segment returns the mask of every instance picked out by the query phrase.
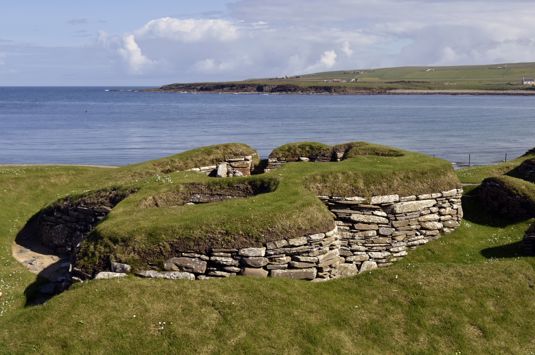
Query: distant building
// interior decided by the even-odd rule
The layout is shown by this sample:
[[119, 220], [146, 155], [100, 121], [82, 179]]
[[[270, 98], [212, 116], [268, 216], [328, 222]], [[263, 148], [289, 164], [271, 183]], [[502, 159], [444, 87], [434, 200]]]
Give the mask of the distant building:
[[535, 86], [535, 79], [531, 78], [527, 78], [523, 77], [522, 80], [522, 85], [531, 86]]

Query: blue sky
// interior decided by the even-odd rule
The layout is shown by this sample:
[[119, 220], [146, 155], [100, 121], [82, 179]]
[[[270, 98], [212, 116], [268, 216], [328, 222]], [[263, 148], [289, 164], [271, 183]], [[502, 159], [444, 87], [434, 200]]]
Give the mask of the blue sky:
[[535, 61], [535, 8], [531, 1], [462, 0], [291, 0], [207, 0], [199, 1], [157, 0], [70, 1], [62, 0], [19, 0], [5, 1], [0, 12], [0, 85], [158, 85], [170, 82], [241, 79], [256, 77], [278, 76], [329, 70], [407, 65], [445, 65]]

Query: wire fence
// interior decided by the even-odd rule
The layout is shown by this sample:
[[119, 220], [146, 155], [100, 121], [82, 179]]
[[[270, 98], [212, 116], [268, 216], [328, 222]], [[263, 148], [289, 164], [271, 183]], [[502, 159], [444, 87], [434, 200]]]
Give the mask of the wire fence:
[[479, 154], [477, 153], [466, 153], [459, 156], [465, 157], [460, 159], [449, 159], [456, 168], [474, 167], [475, 166], [489, 165], [503, 163], [508, 161], [511, 159], [511, 155], [508, 153], [503, 153], [503, 159], [496, 159], [497, 155], [493, 154], [494, 159], [490, 160], [487, 158], [482, 160], [478, 160], [484, 153]]

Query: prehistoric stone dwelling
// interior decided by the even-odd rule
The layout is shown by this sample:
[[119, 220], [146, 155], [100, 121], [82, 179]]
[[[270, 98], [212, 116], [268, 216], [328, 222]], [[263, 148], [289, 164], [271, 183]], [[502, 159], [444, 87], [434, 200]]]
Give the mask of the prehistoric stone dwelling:
[[[333, 146], [307, 143], [284, 147], [266, 161], [262, 176], [250, 176], [255, 170], [255, 152], [246, 149], [243, 153], [225, 154], [209, 160], [198, 159], [204, 164], [199, 167], [187, 166], [177, 156], [139, 166], [149, 169], [144, 182], [104, 188], [59, 199], [35, 215], [27, 224], [27, 228], [48, 248], [66, 257], [68, 269], [59, 281], [50, 281], [55, 292], [61, 292], [74, 281], [123, 277], [129, 274], [151, 278], [198, 280], [237, 276], [273, 277], [318, 281], [350, 276], [388, 266], [406, 256], [409, 251], [451, 232], [460, 226], [463, 215], [461, 202], [462, 190], [450, 164], [441, 160], [387, 147], [357, 142]], [[134, 224], [140, 222], [170, 236], [142, 245], [132, 245], [127, 243], [146, 237], [143, 229]], [[365, 182], [367, 171], [378, 160], [386, 171]], [[427, 162], [431, 168], [392, 163], [401, 159], [414, 163]], [[239, 212], [228, 218], [222, 209], [238, 206]], [[264, 217], [267, 221], [246, 234], [247, 224], [261, 222]], [[280, 206], [278, 202], [293, 194], [292, 204]], [[183, 180], [175, 184], [172, 180], [173, 173], [181, 174]], [[338, 190], [339, 181], [345, 181], [350, 189]], [[191, 224], [180, 224], [182, 218], [189, 213]], [[279, 231], [273, 232], [274, 224], [282, 220]], [[212, 216], [216, 216], [216, 224], [205, 223]], [[366, 190], [367, 184], [376, 184], [375, 190]], [[174, 171], [173, 166], [186, 166], [184, 170]], [[275, 210], [266, 209], [265, 204], [276, 206]], [[262, 214], [249, 213], [261, 207]], [[303, 147], [309, 151], [307, 155], [300, 154]], [[172, 174], [162, 180], [160, 173]], [[211, 155], [218, 148], [210, 147]], [[192, 152], [185, 155], [191, 161]], [[398, 179], [393, 186], [392, 176]], [[144, 171], [134, 171], [141, 176]]]

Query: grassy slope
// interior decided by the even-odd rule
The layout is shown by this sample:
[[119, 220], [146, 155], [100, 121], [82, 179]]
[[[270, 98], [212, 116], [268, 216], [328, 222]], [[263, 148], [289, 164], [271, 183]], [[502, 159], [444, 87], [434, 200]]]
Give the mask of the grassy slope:
[[535, 258], [518, 256], [518, 243], [530, 221], [509, 225], [482, 215], [475, 201], [467, 200], [465, 204], [467, 218], [459, 230], [410, 254], [406, 259], [389, 268], [356, 277], [319, 284], [276, 279], [260, 280], [241, 278], [204, 282], [171, 282], [131, 278], [111, 281], [94, 281], [75, 287], [53, 299], [44, 306], [23, 308], [25, 288], [36, 278], [10, 258], [10, 245], [27, 218], [48, 202], [66, 193], [83, 191], [97, 184], [97, 178], [108, 172], [87, 168], [50, 168], [0, 168], [0, 195], [4, 206], [0, 211], [0, 353], [77, 353], [90, 351], [94, 353], [140, 353], [200, 352], [247, 353], [255, 352], [286, 353], [318, 352], [407, 353], [529, 353], [535, 351], [535, 310], [532, 305], [535, 294]]
[[[412, 82], [412, 84], [423, 88], [427, 85], [431, 85], [430, 87], [446, 89], [510, 89], [523, 87], [520, 83], [521, 77], [535, 77], [535, 63], [517, 63], [515, 64], [504, 64], [469, 66], [431, 67], [400, 67], [353, 71], [345, 71], [329, 72], [306, 75], [296, 80], [302, 81], [332, 79], [341, 79], [350, 80], [356, 76], [362, 84], [367, 84], [379, 83], [395, 85], [401, 85], [408, 84], [399, 81]], [[353, 74], [358, 71], [361, 74]]]
[[[535, 63], [515, 63], [511, 64], [495, 64], [471, 66], [431, 67], [402, 67], [324, 72], [304, 75], [282, 79], [278, 78], [272, 79], [260, 79], [232, 82], [227, 84], [278, 85], [298, 85], [303, 87], [318, 86], [326, 86], [345, 87], [350, 89], [375, 90], [387, 90], [391, 89], [412, 90], [519, 90], [532, 89], [521, 84], [522, 77], [535, 77]], [[324, 80], [335, 80], [333, 79], [347, 80], [347, 83], [324, 82]], [[349, 82], [352, 78], [358, 78], [358, 81], [353, 83]]]

